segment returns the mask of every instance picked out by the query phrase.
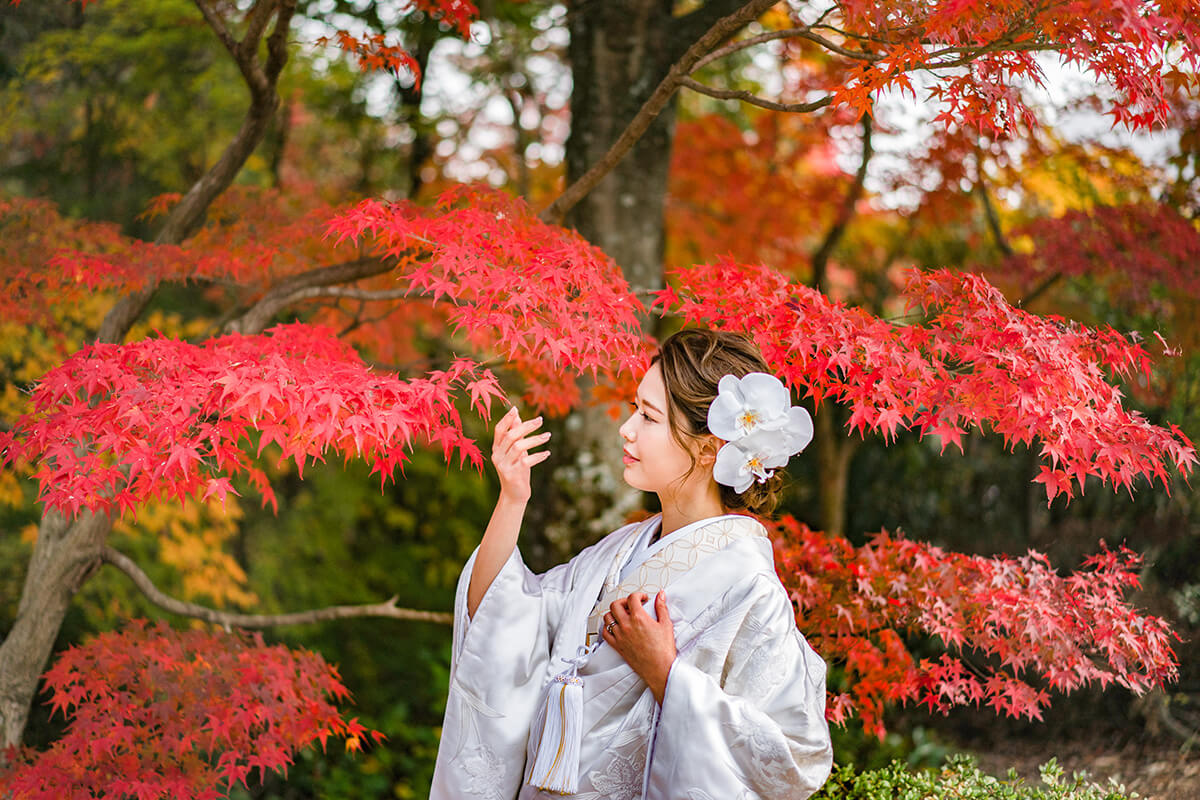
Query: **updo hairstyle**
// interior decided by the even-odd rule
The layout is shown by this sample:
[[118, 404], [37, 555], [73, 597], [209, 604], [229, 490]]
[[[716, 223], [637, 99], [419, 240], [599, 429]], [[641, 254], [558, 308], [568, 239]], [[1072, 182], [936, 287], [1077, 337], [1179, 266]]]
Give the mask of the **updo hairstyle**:
[[[651, 362], [660, 364], [667, 395], [667, 416], [673, 438], [688, 452], [693, 453], [690, 445], [710, 433], [707, 424], [708, 409], [717, 395], [719, 381], [724, 375], [731, 374], [740, 378], [751, 372], [771, 372], [757, 347], [748, 337], [733, 332], [702, 329], [683, 329], [667, 338]], [[756, 481], [742, 493], [737, 493], [730, 487], [719, 483], [721, 503], [729, 511], [745, 511], [758, 515], [769, 515], [777, 506], [784, 479], [782, 470], [776, 470], [772, 477], [761, 483]], [[693, 454], [691, 467], [683, 479], [692, 474], [697, 465]]]

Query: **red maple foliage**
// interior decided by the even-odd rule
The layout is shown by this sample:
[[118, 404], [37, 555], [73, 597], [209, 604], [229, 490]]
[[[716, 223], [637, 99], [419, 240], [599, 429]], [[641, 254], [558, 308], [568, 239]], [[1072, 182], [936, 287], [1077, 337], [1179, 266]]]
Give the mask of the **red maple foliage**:
[[64, 735], [45, 751], [15, 753], [6, 774], [0, 772], [0, 786], [12, 800], [50, 797], [65, 800], [100, 797], [162, 798], [205, 800], [223, 797], [258, 771], [260, 779], [268, 770], [285, 772], [297, 751], [319, 741], [323, 749], [330, 737], [344, 738], [347, 750], [359, 750], [365, 740], [384, 738], [353, 719], [343, 721], [334, 704], [350, 697], [335, 668], [317, 654], [264, 643], [261, 636], [196, 630], [179, 632], [162, 623], [151, 625], [134, 619], [122, 631], [105, 632], [61, 653], [45, 677], [51, 708], [71, 720]]
[[1044, 485], [1049, 503], [1060, 493], [1070, 498], [1092, 475], [1130, 491], [1139, 474], [1159, 480], [1168, 491], [1168, 469], [1188, 473], [1197, 460], [1193, 444], [1176, 425], [1164, 430], [1121, 405], [1121, 390], [1106, 380], [1110, 372], [1126, 377], [1149, 369], [1149, 357], [1139, 345], [1111, 328], [1093, 329], [1054, 316], [1040, 317], [1010, 306], [999, 292], [978, 274], [911, 270], [903, 294], [910, 310], [918, 307], [928, 320], [899, 325], [829, 298], [766, 267], [723, 262], [675, 270], [678, 287], [659, 293], [654, 305], [702, 325], [735, 328], [756, 337], [767, 359], [790, 385], [819, 404], [828, 397], [852, 410], [848, 425], [860, 433], [872, 429], [890, 440], [905, 428], [961, 446], [961, 438], [968, 428], [989, 429], [1011, 443], [1040, 441], [1043, 467], [1035, 480]]
[[[1118, 93], [1108, 111], [1116, 122], [1132, 127], [1148, 127], [1168, 114], [1166, 78], [1172, 70], [1168, 59], [1178, 57], [1195, 69], [1200, 48], [1195, 2], [1142, 3], [1138, 0], [1078, 0], [1068, 3], [1031, 4], [1023, 0], [898, 0], [885, 3], [865, 0], [838, 3], [840, 46], [847, 58], [858, 62], [853, 76], [836, 87], [836, 100], [868, 113], [873, 96], [886, 87], [915, 92], [910, 77], [913, 71], [958, 68], [929, 89], [930, 96], [940, 104], [939, 121], [965, 121], [998, 135], [1032, 123], [1032, 114], [1019, 94], [1022, 83], [1041, 83], [1043, 72], [1034, 55], [1051, 43], [1063, 61], [1092, 73], [1098, 81], [1113, 86]], [[1187, 47], [1172, 48], [1181, 40]]]
[[1192, 222], [1166, 204], [1101, 205], [1090, 210], [1073, 210], [1056, 217], [1037, 219], [1015, 229], [1011, 234], [1029, 236], [1033, 243], [1033, 253], [1014, 255], [1002, 267], [1013, 279], [1033, 283], [1055, 274], [1066, 276], [1103, 275], [1119, 282], [1112, 290], [1118, 296], [1142, 305], [1149, 299], [1151, 286], [1158, 284], [1193, 297], [1200, 296], [1200, 236]]
[[43, 377], [33, 395], [33, 410], [15, 430], [0, 435], [0, 464], [21, 460], [36, 464], [42, 502], [73, 517], [81, 508], [121, 514], [150, 499], [201, 494], [202, 499], [234, 491], [229, 479], [243, 473], [263, 495], [264, 502], [275, 501], [269, 482], [242, 447], [255, 434], [257, 454], [272, 443], [302, 471], [307, 459], [324, 460], [327, 450], [367, 460], [384, 481], [393, 476], [417, 438], [482, 469], [482, 457], [475, 443], [463, 434], [455, 397], [466, 392], [471, 406], [485, 416], [500, 390], [493, 374], [464, 358], [423, 378], [406, 381], [372, 372], [354, 350], [326, 330], [306, 325], [284, 325], [259, 336], [228, 335], [197, 345], [161, 338], [120, 345], [96, 344], [86, 346]]
[[[954, 706], [987, 704], [998, 713], [1039, 719], [1051, 699], [1046, 689], [1067, 692], [1083, 686], [1118, 684], [1139, 693], [1178, 677], [1171, 641], [1178, 638], [1163, 619], [1138, 613], [1126, 602], [1126, 592], [1138, 588], [1137, 568], [1141, 557], [1126, 549], [1103, 550], [1085, 561], [1083, 569], [1064, 578], [1036, 551], [1019, 558], [967, 556], [881, 532], [861, 548], [838, 536], [815, 531], [787, 516], [773, 526], [777, 569], [797, 608], [797, 624], [822, 656], [843, 668], [845, 691], [831, 693], [827, 706], [828, 719], [837, 722], [859, 715], [865, 730], [882, 737], [884, 704], [914, 702], [943, 713]], [[916, 658], [904, 637], [934, 637], [947, 652], [936, 659]]]
[[455, 331], [477, 347], [498, 353], [523, 376], [531, 403], [560, 415], [580, 401], [574, 375], [585, 372], [611, 379], [644, 363], [646, 349], [637, 314], [646, 311], [611, 258], [573, 231], [541, 222], [521, 199], [487, 188], [460, 186], [443, 193], [431, 209], [404, 202], [364, 201], [329, 222], [330, 234], [365, 245], [371, 253], [397, 261], [396, 285], [406, 293], [450, 302], [448, 319]]
[[[312, 281], [286, 303], [352, 296], [366, 305], [426, 302], [478, 353], [407, 381], [374, 370], [325, 328], [296, 324], [190, 343], [162, 338], [85, 347], [42, 377], [30, 411], [0, 437], [0, 464], [32, 463], [46, 506], [74, 516], [84, 509], [118, 513], [153, 498], [224, 495], [243, 476], [270, 501], [270, 488], [253, 455], [272, 447], [299, 466], [333, 452], [367, 459], [386, 481], [419, 443], [480, 466], [479, 448], [463, 433], [461, 407], [486, 415], [501, 386], [484, 359], [509, 363], [535, 406], [559, 413], [580, 402], [575, 380], [582, 371], [619, 385], [644, 365], [648, 346], [638, 321], [648, 311], [609, 258], [573, 233], [539, 222], [523, 204], [494, 191], [461, 187], [430, 208], [372, 200], [339, 210], [315, 204], [270, 220], [239, 213], [252, 193], [233, 191], [207, 210], [209, 225], [168, 245], [126, 240], [110, 227], [68, 223], [43, 204], [2, 203], [0, 258], [0, 312], [47, 325], [46, 308], [100, 289], [126, 292], [165, 282], [205, 281], [215, 293], [234, 286], [249, 303], [321, 265], [371, 260], [381, 267], [349, 289]], [[913, 272], [904, 289], [914, 320], [897, 323], [836, 302], [775, 272], [727, 260], [678, 270], [652, 307], [695, 323], [751, 332], [778, 373], [817, 404], [830, 399], [851, 409], [850, 428], [894, 439], [905, 428], [955, 444], [970, 427], [997, 433], [1009, 443], [1040, 441], [1047, 500], [1083, 489], [1088, 475], [1131, 490], [1138, 475], [1167, 482], [1170, 469], [1187, 474], [1197, 459], [1191, 442], [1175, 427], [1159, 428], [1125, 407], [1109, 378], [1147, 371], [1147, 354], [1119, 333], [1021, 312], [979, 276]], [[834, 721], [856, 712], [877, 733], [885, 701], [918, 702], [937, 709], [974, 701], [1008, 714], [1038, 716], [1050, 690], [1116, 682], [1139, 691], [1174, 677], [1175, 663], [1166, 626], [1131, 609], [1123, 593], [1136, 584], [1131, 553], [1105, 551], [1070, 578], [1058, 577], [1036, 553], [1017, 560], [967, 557], [882, 535], [861, 549], [786, 520], [780, 525], [780, 568], [797, 604], [798, 621], [828, 658], [844, 665], [853, 685], [828, 705]], [[354, 750], [367, 732], [332, 708], [346, 694], [334, 671], [316, 656], [267, 647], [258, 639], [134, 624], [62, 654], [46, 676], [55, 709], [72, 717], [67, 734], [44, 753], [24, 753], [0, 781], [14, 797], [220, 796], [255, 770], [284, 769], [297, 748], [338, 735]], [[1034, 52], [1051, 48], [1118, 89], [1110, 114], [1128, 126], [1148, 126], [1164, 115], [1164, 85], [1200, 62], [1200, 25], [1194, 1], [1089, 0], [1032, 5], [1024, 0], [847, 0], [794, 35], [835, 67], [788, 86], [801, 100], [824, 94], [846, 119], [867, 112], [882, 89], [912, 90], [913, 71], [937, 71], [941, 118], [1002, 136], [1034, 123], [1017, 87], [1041, 79]], [[247, 6], [201, 7], [261, 99], [273, 99], [294, 4]], [[329, 37], [366, 68], [416, 71], [416, 62], [383, 31]], [[467, 37], [477, 10], [469, 0], [420, 0], [411, 6]], [[905, 634], [939, 637], [949, 651], [938, 660], [915, 659], [903, 640]], [[267, 44], [270, 79], [253, 58]], [[263, 27], [276, 11], [278, 27], [264, 43]], [[987, 658], [983, 668], [969, 666], [967, 654]], [[249, 29], [240, 44], [228, 32]], [[164, 195], [159, 210], [181, 199]]]

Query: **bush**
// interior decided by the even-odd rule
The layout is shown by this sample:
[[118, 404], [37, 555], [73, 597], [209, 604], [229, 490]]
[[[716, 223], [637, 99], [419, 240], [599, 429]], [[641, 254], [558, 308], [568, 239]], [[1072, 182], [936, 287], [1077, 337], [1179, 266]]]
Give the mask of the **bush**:
[[1054, 758], [1040, 767], [1041, 781], [1038, 786], [1028, 785], [1011, 770], [1007, 778], [1001, 779], [982, 773], [972, 757], [959, 755], [951, 757], [941, 770], [911, 771], [902, 761], [893, 761], [889, 766], [857, 773], [852, 766], [836, 767], [828, 782], [811, 800], [1134, 800], [1136, 793], [1127, 793], [1124, 787], [1111, 780], [1105, 787], [1089, 781], [1086, 773], [1076, 773], [1068, 780]]

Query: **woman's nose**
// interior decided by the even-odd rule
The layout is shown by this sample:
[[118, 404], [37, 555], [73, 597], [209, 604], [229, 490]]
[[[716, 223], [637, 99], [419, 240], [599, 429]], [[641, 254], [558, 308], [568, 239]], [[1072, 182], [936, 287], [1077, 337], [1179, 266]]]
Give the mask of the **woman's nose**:
[[633, 438], [629, 423], [632, 418], [632, 414], [619, 428], [619, 434], [626, 442], [632, 442]]

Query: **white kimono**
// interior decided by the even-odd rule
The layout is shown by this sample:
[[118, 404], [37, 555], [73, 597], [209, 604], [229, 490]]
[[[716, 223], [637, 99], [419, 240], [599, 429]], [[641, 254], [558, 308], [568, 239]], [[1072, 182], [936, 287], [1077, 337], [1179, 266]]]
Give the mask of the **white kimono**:
[[466, 596], [476, 555], [466, 563], [457, 588], [450, 688], [430, 800], [544, 800], [559, 796], [526, 783], [541, 735], [548, 684], [595, 634], [598, 621], [610, 602], [639, 587], [649, 595], [649, 615], [658, 588], [653, 565], [670, 559], [665, 589], [678, 650], [660, 708], [649, 688], [613, 648], [602, 641], [578, 672], [583, 681], [583, 730], [576, 797], [582, 800], [804, 800], [822, 785], [831, 769], [832, 751], [825, 715], [825, 664], [796, 629], [792, 605], [774, 570], [772, 547], [761, 524], [747, 516], [729, 515], [700, 521], [672, 533], [646, 549], [641, 548], [659, 517], [622, 527], [567, 562], [537, 576], [526, 568], [516, 547], [470, 618], [466, 613]]

